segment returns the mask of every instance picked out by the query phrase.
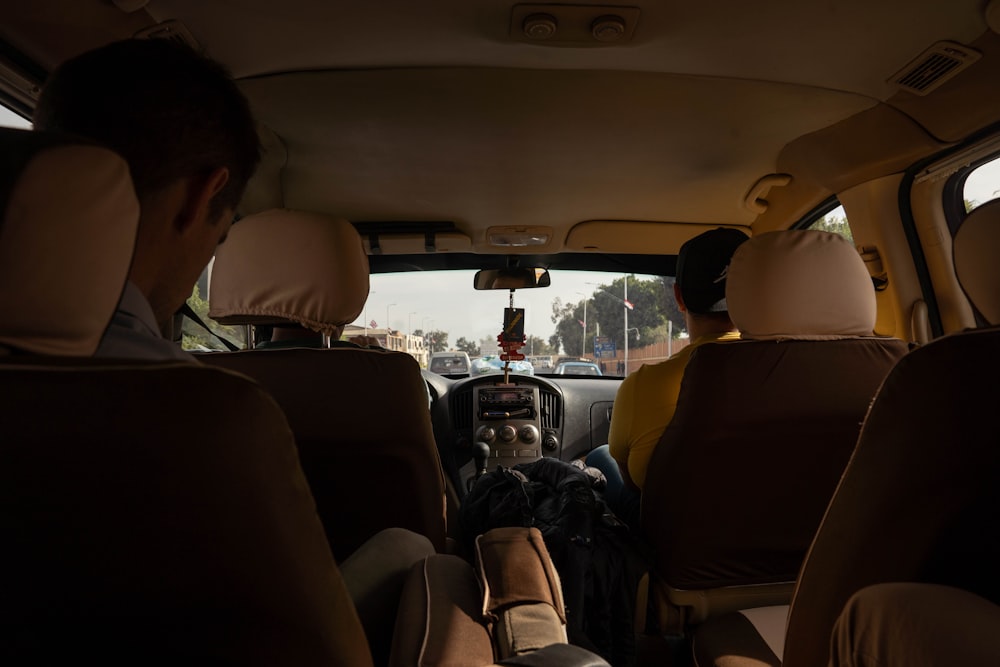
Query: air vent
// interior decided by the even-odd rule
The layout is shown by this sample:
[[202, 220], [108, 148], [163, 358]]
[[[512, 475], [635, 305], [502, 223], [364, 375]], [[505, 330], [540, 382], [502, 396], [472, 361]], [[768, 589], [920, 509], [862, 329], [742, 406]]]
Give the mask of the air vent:
[[561, 399], [559, 395], [540, 388], [540, 398], [541, 422], [542, 428], [559, 429], [561, 422]]
[[471, 387], [453, 395], [451, 401], [451, 417], [453, 425], [456, 430], [469, 429], [472, 427], [473, 417], [473, 391]]
[[889, 79], [889, 83], [916, 95], [925, 96], [941, 85], [975, 62], [981, 57], [980, 53], [963, 45], [953, 42], [939, 42], [925, 52]]
[[201, 45], [197, 41], [183, 23], [177, 20], [168, 20], [136, 32], [134, 37], [140, 39], [164, 39], [182, 43], [192, 48], [198, 52], [202, 51]]

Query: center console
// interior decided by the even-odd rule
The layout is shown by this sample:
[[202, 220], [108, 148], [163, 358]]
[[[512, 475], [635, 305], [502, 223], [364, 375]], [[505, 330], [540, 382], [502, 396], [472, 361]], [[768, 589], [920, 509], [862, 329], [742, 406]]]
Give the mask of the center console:
[[474, 416], [473, 425], [474, 441], [489, 445], [489, 457], [486, 462], [489, 469], [493, 469], [498, 465], [507, 467], [536, 460], [542, 457], [542, 443], [538, 386], [531, 385], [500, 384], [476, 386], [474, 390]]

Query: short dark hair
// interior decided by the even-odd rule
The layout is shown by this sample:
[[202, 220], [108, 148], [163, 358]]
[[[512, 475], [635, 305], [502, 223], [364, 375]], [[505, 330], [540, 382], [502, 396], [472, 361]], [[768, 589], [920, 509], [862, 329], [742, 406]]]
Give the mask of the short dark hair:
[[140, 201], [180, 178], [206, 174], [220, 167], [229, 168], [229, 180], [212, 201], [213, 216], [230, 207], [235, 209], [260, 159], [260, 146], [255, 123], [247, 101], [226, 68], [182, 43], [157, 39], [124, 39], [84, 53], [63, 63], [52, 72], [43, 89], [32, 120], [36, 129], [60, 131], [92, 139], [120, 153], [129, 165]]

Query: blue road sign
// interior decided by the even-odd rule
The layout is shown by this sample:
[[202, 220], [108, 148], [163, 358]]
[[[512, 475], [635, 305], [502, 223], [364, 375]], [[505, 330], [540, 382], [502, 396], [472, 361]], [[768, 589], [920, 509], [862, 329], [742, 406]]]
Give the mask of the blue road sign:
[[607, 336], [596, 336], [594, 342], [594, 351], [595, 357], [601, 358], [605, 357], [612, 358], [616, 356], [616, 347], [614, 341]]

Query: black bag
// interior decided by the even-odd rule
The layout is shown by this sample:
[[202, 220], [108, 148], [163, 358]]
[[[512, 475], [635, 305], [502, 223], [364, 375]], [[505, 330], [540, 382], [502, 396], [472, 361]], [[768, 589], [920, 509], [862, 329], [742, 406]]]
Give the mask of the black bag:
[[460, 508], [460, 525], [470, 547], [476, 536], [496, 527], [507, 526], [535, 527], [540, 531], [560, 578], [566, 607], [567, 633], [570, 642], [600, 655], [615, 667], [628, 667], [635, 664], [635, 641], [633, 625], [635, 594], [642, 573], [629, 554], [629, 531], [608, 508], [600, 492], [602, 476], [589, 473], [577, 466], [551, 458], [486, 472], [475, 484]]

